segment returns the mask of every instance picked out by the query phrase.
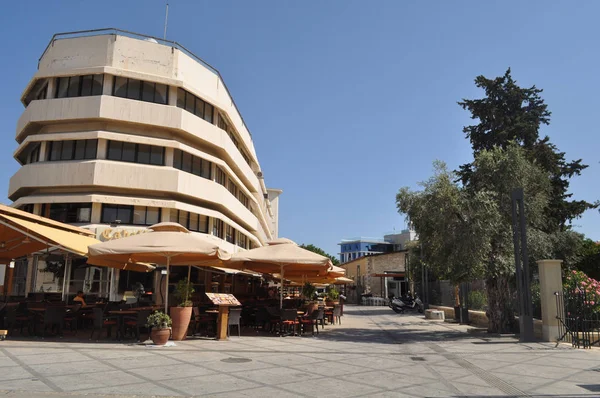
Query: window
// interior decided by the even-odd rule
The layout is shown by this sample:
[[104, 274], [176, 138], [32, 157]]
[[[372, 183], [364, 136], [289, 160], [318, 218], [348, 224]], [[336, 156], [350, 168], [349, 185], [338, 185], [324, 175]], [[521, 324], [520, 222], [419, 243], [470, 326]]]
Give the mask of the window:
[[247, 248], [248, 238], [242, 233], [238, 231], [237, 234], [237, 239], [236, 243], [239, 247], [246, 248]]
[[61, 77], [57, 79], [56, 98], [78, 97], [83, 96], [93, 96], [102, 95], [104, 75], [100, 74], [93, 75], [85, 75], [79, 76]]
[[219, 238], [223, 238], [223, 235], [224, 223], [222, 220], [218, 219], [214, 219], [213, 226], [213, 235], [219, 237]]
[[132, 224], [137, 225], [152, 225], [160, 222], [161, 209], [156, 207], [134, 206], [133, 213], [133, 220]]
[[177, 107], [184, 109], [189, 112], [203, 119], [212, 124], [213, 122], [214, 107], [210, 104], [199, 98], [187, 91], [181, 88], [178, 88], [177, 101]]
[[34, 204], [27, 204], [20, 206], [20, 210], [30, 213], [34, 214]]
[[47, 92], [48, 84], [46, 83], [43, 87], [37, 94], [35, 98], [36, 100], [40, 100], [48, 98], [47, 97]]
[[65, 203], [63, 204], [50, 204], [48, 217], [53, 220], [65, 223], [79, 223], [90, 222], [92, 205], [91, 203]]
[[35, 144], [33, 148], [28, 155], [25, 163], [28, 164], [35, 163], [39, 161], [40, 149], [40, 144], [38, 143], [39, 144]]
[[119, 97], [131, 99], [160, 104], [168, 104], [168, 85], [117, 76], [115, 76], [113, 88], [113, 95]]
[[217, 166], [216, 171], [216, 176], [215, 181], [220, 184], [224, 186], [225, 186], [226, 182], [226, 177], [224, 172], [221, 168]]
[[240, 202], [247, 208], [249, 209], [250, 208], [249, 201], [248, 197], [243, 193], [242, 193], [240, 189], [238, 192], [238, 196], [237, 197]]
[[108, 141], [107, 159], [144, 164], [158, 165], [163, 166], [164, 164], [164, 148], [156, 146], [117, 141]]
[[231, 243], [235, 243], [235, 236], [236, 230], [231, 226], [226, 224], [225, 226], [226, 234], [225, 238], [227, 242]]
[[237, 197], [237, 187], [234, 182], [230, 179], [228, 179], [227, 189], [228, 189], [231, 194], [235, 197]]
[[209, 179], [211, 178], [211, 162], [208, 161], [201, 158], [182, 151], [178, 149], [174, 149], [174, 168], [194, 174], [198, 176], [203, 177]]
[[83, 160], [96, 159], [97, 149], [97, 139], [91, 140], [80, 140], [58, 141], [49, 141], [47, 147], [47, 161], [72, 160]]
[[118, 220], [120, 224], [133, 224], [133, 214], [134, 206], [123, 205], [103, 204], [102, 206], [101, 223], [114, 223]]
[[242, 145], [240, 145], [237, 139], [237, 132], [230, 124], [225, 117], [219, 112], [218, 123], [218, 127], [227, 132], [230, 138], [248, 165], [250, 161], [249, 157], [244, 150]]
[[171, 209], [170, 218], [171, 221], [177, 222], [191, 231], [204, 233], [208, 233], [208, 216], [201, 215], [194, 213], [189, 212], [176, 209]]

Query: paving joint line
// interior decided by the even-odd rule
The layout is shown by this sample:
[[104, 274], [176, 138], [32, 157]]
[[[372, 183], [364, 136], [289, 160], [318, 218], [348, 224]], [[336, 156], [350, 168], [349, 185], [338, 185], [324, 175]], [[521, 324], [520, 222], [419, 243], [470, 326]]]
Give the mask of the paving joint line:
[[456, 363], [484, 381], [489, 385], [496, 388], [509, 395], [515, 397], [532, 397], [529, 394], [517, 388], [511, 384], [501, 379], [489, 372], [473, 364], [465, 359], [447, 351], [442, 347], [434, 343], [427, 343], [430, 349], [434, 350], [448, 359]]
[[0, 348], [0, 352], [1, 352], [22, 368], [29, 373], [35, 378], [41, 381], [55, 392], [63, 392], [63, 390], [51, 381], [33, 369], [19, 358], [10, 353], [4, 348]]
[[115, 365], [104, 359], [93, 357], [93, 356], [83, 352], [79, 349], [75, 349], [74, 351], [95, 360], [112, 368], [120, 371], [124, 373], [150, 383], [156, 386], [158, 386], [174, 392], [178, 395], [188, 396], [188, 394], [184, 392], [174, 388], [166, 385], [160, 382], [132, 372], [128, 370]]
[[[273, 388], [287, 392], [290, 392], [287, 389], [281, 388], [277, 385], [270, 385], [262, 382], [238, 375], [235, 375], [240, 379], [254, 383], [259, 385], [263, 387]], [[214, 372], [215, 370], [206, 367], [200, 364], [185, 360], [177, 358], [171, 358], [179, 362]], [[154, 352], [153, 354], [158, 356], [165, 357], [170, 357], [162, 353]], [[295, 392], [299, 395], [309, 398], [313, 398], [313, 396], [299, 393]], [[277, 368], [277, 365], [274, 365], [273, 368]], [[233, 391], [228, 391], [231, 392]]]

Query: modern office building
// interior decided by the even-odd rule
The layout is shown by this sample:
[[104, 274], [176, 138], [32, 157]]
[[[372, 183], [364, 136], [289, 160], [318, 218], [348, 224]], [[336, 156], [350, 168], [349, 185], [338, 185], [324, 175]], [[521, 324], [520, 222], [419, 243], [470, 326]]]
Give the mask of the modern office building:
[[141, 232], [148, 226], [161, 221], [176, 221], [194, 232], [208, 235], [229, 252], [261, 246], [278, 235], [279, 190], [267, 188], [250, 132], [219, 72], [178, 44], [118, 30], [101, 30], [54, 35], [40, 59], [37, 71], [24, 91], [21, 100], [25, 109], [18, 121], [16, 132], [17, 148], [13, 155], [21, 166], [10, 181], [8, 196], [16, 207], [40, 215], [93, 230], [101, 241]]
[[412, 241], [416, 239], [416, 232], [412, 229], [407, 229], [397, 233], [385, 234], [383, 239], [379, 238], [369, 238], [361, 237], [341, 240], [340, 244], [340, 262], [344, 263], [352, 261], [364, 256], [377, 254], [394, 252], [404, 250], [407, 242]]

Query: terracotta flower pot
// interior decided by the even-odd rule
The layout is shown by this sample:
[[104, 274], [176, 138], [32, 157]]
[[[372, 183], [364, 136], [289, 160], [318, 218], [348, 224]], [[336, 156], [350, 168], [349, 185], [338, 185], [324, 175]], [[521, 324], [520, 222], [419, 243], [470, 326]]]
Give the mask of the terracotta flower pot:
[[172, 340], [179, 341], [183, 340], [186, 337], [191, 317], [193, 307], [170, 307], [170, 314], [172, 321]]
[[150, 335], [150, 337], [154, 344], [163, 346], [167, 343], [171, 334], [171, 329], [168, 328], [164, 329], [160, 329], [152, 328]]

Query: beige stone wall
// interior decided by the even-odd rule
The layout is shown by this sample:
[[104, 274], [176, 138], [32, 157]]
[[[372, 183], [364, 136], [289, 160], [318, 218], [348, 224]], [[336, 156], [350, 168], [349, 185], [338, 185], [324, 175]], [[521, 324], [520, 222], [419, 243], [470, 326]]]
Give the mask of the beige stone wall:
[[346, 277], [354, 280], [356, 285], [361, 285], [365, 293], [369, 292], [377, 296], [385, 296], [385, 278], [375, 277], [374, 274], [380, 274], [394, 272], [402, 273], [405, 272], [406, 256], [406, 252], [394, 252], [390, 253], [361, 257], [353, 261], [342, 264], [341, 267], [346, 269]]

